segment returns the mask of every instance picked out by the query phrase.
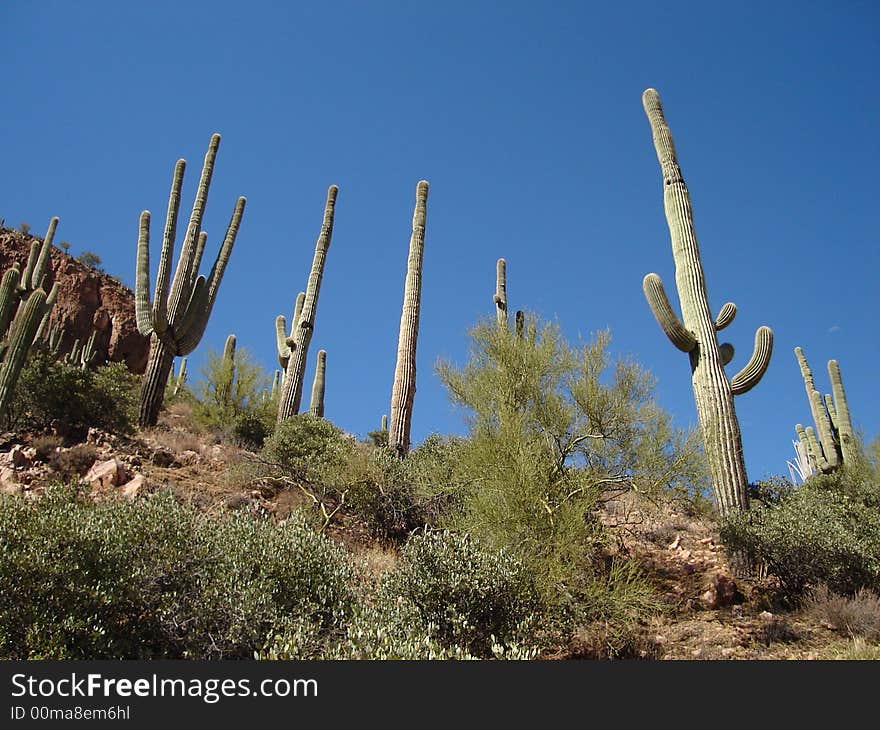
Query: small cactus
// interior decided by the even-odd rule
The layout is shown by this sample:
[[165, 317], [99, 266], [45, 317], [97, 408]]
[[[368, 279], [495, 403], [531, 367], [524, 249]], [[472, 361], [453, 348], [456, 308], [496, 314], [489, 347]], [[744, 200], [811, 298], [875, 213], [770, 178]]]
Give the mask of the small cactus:
[[179, 369], [176, 375], [174, 375], [173, 380], [172, 396], [177, 397], [184, 387], [187, 379], [187, 358], [183, 357], [180, 362]]
[[326, 371], [326, 350], [318, 350], [315, 376], [311, 393], [310, 412], [314, 416], [323, 418], [324, 414], [325, 381]]
[[835, 471], [845, 464], [854, 464], [862, 459], [862, 451], [854, 431], [838, 362], [832, 359], [828, 363], [829, 378], [832, 385], [832, 394], [827, 394], [823, 397], [816, 388], [814, 378], [802, 348], [796, 347], [794, 351], [800, 368], [816, 430], [796, 424], [795, 428], [801, 441], [806, 444], [808, 455], [812, 466], [819, 472], [828, 473]]
[[508, 328], [507, 294], [506, 261], [504, 258], [498, 258], [496, 266], [496, 290], [493, 299], [496, 306], [496, 316], [499, 327]]

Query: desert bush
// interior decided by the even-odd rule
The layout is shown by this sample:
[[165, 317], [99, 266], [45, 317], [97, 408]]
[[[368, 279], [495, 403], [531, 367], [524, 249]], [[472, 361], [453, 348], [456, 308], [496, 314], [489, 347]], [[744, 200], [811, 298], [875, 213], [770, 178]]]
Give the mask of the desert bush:
[[253, 362], [246, 348], [238, 347], [232, 362], [226, 362], [220, 353], [211, 350], [202, 371], [203, 378], [194, 386], [196, 399], [193, 405], [193, 417], [196, 423], [222, 437], [239, 441], [246, 447], [257, 449], [261, 447], [267, 435], [273, 430], [276, 414], [269, 399], [264, 397], [264, 390], [268, 380], [262, 368]]
[[436, 527], [455, 506], [458, 463], [461, 440], [454, 437], [447, 438], [433, 434], [401, 460], [386, 449], [360, 444], [350, 455], [344, 478], [348, 488], [347, 503], [350, 509], [370, 530], [373, 536], [386, 540], [401, 542], [417, 528]]
[[38, 461], [47, 462], [63, 444], [63, 439], [57, 436], [49, 435], [37, 437], [33, 440], [31, 444], [35, 451], [35, 459]]
[[827, 586], [821, 585], [810, 593], [805, 603], [805, 610], [810, 615], [833, 626], [836, 630], [853, 638], [860, 637], [870, 640], [880, 640], [880, 596], [864, 587], [851, 596], [841, 596], [830, 591]]
[[880, 590], [880, 513], [877, 508], [878, 485], [865, 471], [843, 469], [831, 475], [812, 477], [799, 487], [782, 496], [777, 503], [768, 505], [755, 504], [750, 511], [732, 514], [722, 525], [720, 536], [731, 553], [743, 552], [753, 563], [766, 565], [768, 572], [780, 579], [783, 600], [795, 601], [808, 589], [823, 583], [833, 592], [848, 595], [862, 588]]
[[321, 633], [328, 633], [347, 620], [352, 608], [352, 571], [341, 548], [315, 532], [296, 514], [281, 528], [245, 512], [215, 519], [176, 502], [168, 492], [133, 502], [93, 502], [71, 487], [58, 487], [38, 501], [6, 497], [0, 500], [0, 548], [4, 556], [0, 569], [0, 656], [4, 659], [36, 659], [251, 658], [262, 646], [268, 633], [281, 632], [297, 617]]
[[260, 453], [262, 461], [275, 470], [296, 480], [313, 484], [321, 483], [327, 486], [338, 486], [344, 483], [345, 468], [356, 443], [340, 429], [326, 419], [303, 413], [288, 419], [278, 425]]
[[434, 532], [411, 537], [404, 549], [397, 567], [384, 575], [375, 591], [368, 591], [340, 637], [319, 637], [311, 627], [296, 621], [271, 638], [258, 656], [267, 659], [368, 659], [372, 660], [477, 659], [481, 658], [530, 659], [537, 655], [538, 647], [528, 638], [537, 622], [540, 602], [534, 583], [522, 563], [504, 551], [490, 551], [469, 538], [442, 532]]
[[593, 341], [573, 347], [564, 340], [557, 325], [537, 322], [528, 335], [519, 336], [491, 320], [472, 328], [469, 361], [461, 368], [442, 361], [437, 369], [454, 402], [466, 408], [470, 431], [458, 453], [457, 503], [462, 507], [450, 521], [461, 530], [477, 536], [493, 547], [514, 550], [538, 579], [545, 599], [566, 613], [583, 618], [585, 607], [594, 604], [596, 591], [607, 583], [607, 567], [603, 558], [609, 536], [598, 516], [602, 502], [630, 490], [659, 498], [684, 491], [699, 494], [704, 486], [705, 465], [695, 436], [677, 430], [652, 397], [654, 378], [637, 364], [621, 358], [615, 362], [608, 353], [609, 332], [599, 332]]
[[97, 460], [97, 450], [90, 444], [78, 444], [69, 449], [53, 451], [49, 456], [48, 461], [49, 466], [54, 470], [63, 481], [69, 481], [84, 475]]
[[114, 433], [132, 433], [136, 421], [139, 378], [130, 372], [123, 363], [110, 363], [92, 370], [85, 370], [53, 359], [45, 353], [34, 352], [23, 367], [7, 417], [7, 422], [11, 427], [35, 430], [46, 430], [54, 426], [71, 437], [81, 436], [92, 426]]
[[492, 644], [498, 642], [518, 642], [535, 620], [541, 605], [534, 579], [524, 564], [507, 550], [491, 550], [470, 537], [443, 531], [423, 533], [410, 538], [395, 569], [385, 575], [379, 587], [377, 600], [379, 604], [406, 603], [412, 608], [411, 619], [445, 646], [459, 646], [476, 656], [492, 656]]

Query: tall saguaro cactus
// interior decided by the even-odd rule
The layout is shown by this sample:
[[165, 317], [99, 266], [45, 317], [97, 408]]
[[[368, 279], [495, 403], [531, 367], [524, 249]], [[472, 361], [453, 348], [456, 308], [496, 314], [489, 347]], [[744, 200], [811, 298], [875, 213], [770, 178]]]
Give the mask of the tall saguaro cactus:
[[801, 372], [816, 429], [796, 424], [796, 430], [801, 441], [807, 449], [807, 453], [813, 467], [824, 473], [829, 473], [838, 469], [841, 465], [857, 463], [861, 458], [861, 450], [854, 431], [838, 362], [832, 359], [828, 363], [829, 376], [832, 387], [832, 394], [827, 394], [823, 397], [816, 388], [814, 377], [801, 347], [795, 347], [795, 352]]
[[286, 356], [286, 374], [279, 399], [277, 420], [279, 423], [297, 414], [300, 408], [308, 349], [313, 332], [318, 301], [325, 263], [332, 236], [335, 207], [338, 191], [337, 185], [332, 185], [328, 188], [321, 229], [316, 244], [312, 265], [304, 298], [299, 314], [295, 312], [291, 336], [285, 339], [286, 355], [282, 354], [281, 334], [285, 328], [283, 317], [276, 318], [276, 329], [279, 333], [279, 360]]
[[145, 210], [140, 216], [136, 274], [136, 316], [139, 333], [151, 337], [150, 354], [142, 385], [139, 413], [139, 425], [151, 426], [156, 424], [175, 356], [185, 356], [195, 349], [203, 334], [215, 302], [221, 281], [238, 232], [246, 201], [244, 197], [238, 198], [218, 255], [207, 278], [198, 274], [207, 236], [201, 226], [220, 138], [220, 134], [213, 134], [206, 154], [196, 195], [173, 280], [171, 282], [171, 259], [173, 254], [181, 192], [186, 163], [183, 159], [177, 161], [174, 171], [153, 300], [150, 300], [150, 212]]
[[654, 144], [664, 179], [664, 206], [670, 233], [683, 322], [673, 311], [659, 276], [653, 272], [644, 277], [643, 288], [652, 311], [665, 333], [676, 347], [689, 355], [696, 406], [718, 505], [722, 514], [748, 507], [747, 478], [742, 449], [741, 433], [732, 397], [745, 393], [758, 383], [768, 366], [772, 350], [773, 332], [763, 325], [756, 331], [754, 351], [748, 363], [733, 377], [727, 378], [724, 367], [734, 355], [732, 345], [718, 343], [717, 332], [729, 325], [737, 312], [734, 303], [726, 303], [715, 318], [711, 314], [697, 239], [694, 227], [690, 196], [679, 166], [671, 133], [666, 121], [657, 90], [648, 88], [643, 95], [643, 104], [652, 129]]
[[499, 327], [507, 328], [508, 326], [506, 264], [505, 258], [498, 258], [496, 268], [496, 290], [493, 299], [496, 306], [496, 316]]
[[423, 179], [417, 184], [416, 195], [400, 326], [397, 358], [392, 393], [388, 439], [388, 447], [399, 456], [404, 456], [409, 452], [413, 404], [416, 387], [416, 352], [420, 314], [421, 286], [426, 220], [426, 211], [429, 183]]
[[324, 417], [325, 376], [326, 378], [326, 351], [322, 349], [318, 351], [316, 369], [311, 393], [310, 408], [310, 413], [315, 416], [320, 417]]

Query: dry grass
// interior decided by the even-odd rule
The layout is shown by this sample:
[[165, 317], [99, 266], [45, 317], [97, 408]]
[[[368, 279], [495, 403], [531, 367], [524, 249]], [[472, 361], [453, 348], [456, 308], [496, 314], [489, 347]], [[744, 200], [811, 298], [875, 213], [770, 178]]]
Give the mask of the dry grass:
[[861, 589], [851, 597], [837, 595], [824, 586], [820, 586], [808, 599], [805, 606], [806, 613], [837, 631], [853, 638], [861, 638], [869, 641], [880, 640], [880, 597], [868, 589]]

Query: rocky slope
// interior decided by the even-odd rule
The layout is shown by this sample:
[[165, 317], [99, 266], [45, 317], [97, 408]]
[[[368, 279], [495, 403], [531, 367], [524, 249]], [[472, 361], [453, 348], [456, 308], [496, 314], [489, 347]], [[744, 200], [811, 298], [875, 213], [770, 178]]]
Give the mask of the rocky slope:
[[[141, 373], [145, 370], [150, 340], [138, 333], [136, 326], [133, 292], [116, 279], [78, 261], [53, 245], [49, 269], [49, 287], [56, 281], [60, 284], [58, 299], [51, 314], [50, 325], [61, 324], [64, 332], [62, 347], [64, 352], [70, 351], [76, 338], [85, 343], [95, 328], [98, 332], [95, 344], [98, 351], [97, 362], [124, 362], [132, 372]], [[26, 264], [31, 244], [35, 237], [11, 229], [0, 227], [0, 274], [17, 261], [23, 268]]]

